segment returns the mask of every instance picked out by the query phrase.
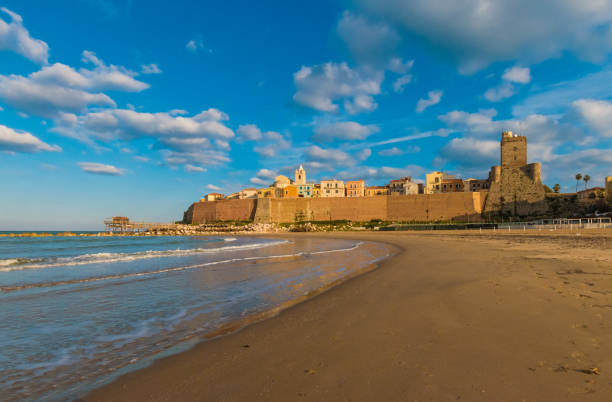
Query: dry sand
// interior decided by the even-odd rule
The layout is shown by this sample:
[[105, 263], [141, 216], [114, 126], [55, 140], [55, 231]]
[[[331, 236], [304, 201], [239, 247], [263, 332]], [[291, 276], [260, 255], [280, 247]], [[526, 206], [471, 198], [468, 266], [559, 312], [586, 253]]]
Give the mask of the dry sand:
[[129, 374], [87, 396], [86, 400], [225, 401], [440, 401], [449, 400], [490, 401], [612, 401], [612, 234], [585, 230], [578, 235], [574, 232], [486, 233], [424, 233], [406, 232], [314, 234], [320, 236], [375, 240], [393, 244], [400, 252], [375, 269], [295, 306], [270, 319], [248, 326], [239, 332], [202, 343], [189, 351], [157, 361], [151, 367]]

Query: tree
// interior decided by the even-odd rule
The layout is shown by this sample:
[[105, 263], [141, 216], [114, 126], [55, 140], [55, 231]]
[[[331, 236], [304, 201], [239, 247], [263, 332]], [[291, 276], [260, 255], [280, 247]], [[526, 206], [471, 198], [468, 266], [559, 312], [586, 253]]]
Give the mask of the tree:
[[585, 183], [585, 191], [587, 188], [588, 182], [590, 181], [590, 177], [589, 175], [585, 175], [583, 179]]
[[561, 188], [562, 187], [558, 184], [556, 184], [553, 186], [553, 190], [555, 193], [559, 193], [559, 192]]
[[582, 174], [581, 173], [577, 173], [575, 177], [577, 182], [576, 187], [576, 194], [578, 191], [578, 186], [579, 182], [582, 178]]

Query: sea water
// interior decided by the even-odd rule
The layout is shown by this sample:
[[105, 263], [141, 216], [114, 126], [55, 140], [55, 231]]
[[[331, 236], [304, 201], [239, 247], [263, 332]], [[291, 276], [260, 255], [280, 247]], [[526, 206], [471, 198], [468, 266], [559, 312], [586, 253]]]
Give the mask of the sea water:
[[74, 399], [130, 370], [141, 368], [156, 358], [183, 350], [218, 328], [273, 309], [371, 265], [390, 254], [387, 247], [377, 243], [322, 239], [276, 239], [253, 237], [162, 237], [129, 236], [113, 237], [52, 236], [48, 237], [0, 237], [0, 400], [57, 400]]

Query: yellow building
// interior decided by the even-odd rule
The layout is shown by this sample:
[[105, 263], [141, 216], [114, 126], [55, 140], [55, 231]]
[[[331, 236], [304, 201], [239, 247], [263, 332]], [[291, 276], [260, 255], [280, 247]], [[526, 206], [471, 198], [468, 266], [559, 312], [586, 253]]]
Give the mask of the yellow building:
[[442, 181], [446, 180], [455, 179], [455, 176], [439, 171], [437, 171], [426, 174], [426, 181], [425, 194], [433, 194], [442, 192]]
[[319, 184], [315, 184], [312, 190], [312, 196], [313, 198], [317, 198], [321, 197], [321, 185]]
[[298, 186], [294, 184], [290, 184], [285, 186], [282, 190], [282, 197], [285, 198], [298, 198]]
[[368, 197], [376, 196], [389, 195], [389, 188], [385, 186], [369, 186], [371, 187], [366, 187], [365, 191], [365, 195]]
[[273, 187], [267, 187], [269, 188], [265, 188], [259, 189], [257, 191], [257, 198], [277, 198], [276, 193], [277, 189]]

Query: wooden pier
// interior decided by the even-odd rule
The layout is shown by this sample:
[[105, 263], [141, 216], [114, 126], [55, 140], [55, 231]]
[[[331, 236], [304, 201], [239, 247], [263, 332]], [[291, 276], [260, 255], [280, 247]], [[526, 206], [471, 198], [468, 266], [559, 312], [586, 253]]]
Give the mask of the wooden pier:
[[121, 233], [126, 232], [142, 232], [150, 230], [171, 229], [175, 229], [177, 224], [171, 223], [162, 223], [140, 222], [136, 222], [130, 221], [128, 217], [116, 216], [104, 220], [105, 227], [105, 231], [110, 232], [117, 232]]

